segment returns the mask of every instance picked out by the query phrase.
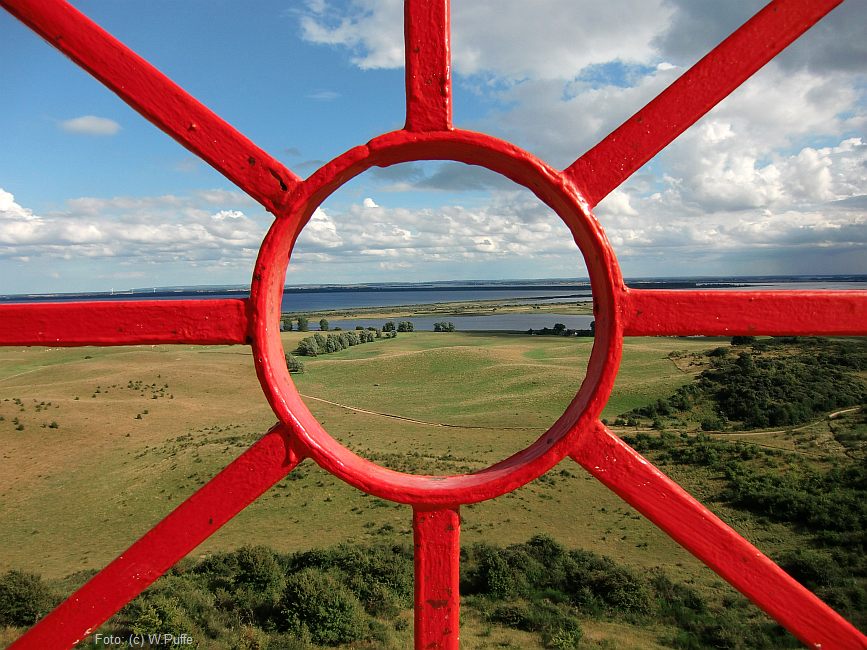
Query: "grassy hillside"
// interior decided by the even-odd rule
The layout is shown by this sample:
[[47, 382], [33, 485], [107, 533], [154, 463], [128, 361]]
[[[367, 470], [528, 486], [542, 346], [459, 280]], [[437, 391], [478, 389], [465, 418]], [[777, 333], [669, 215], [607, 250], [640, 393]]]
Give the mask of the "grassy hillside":
[[[258, 386], [247, 347], [160, 347], [63, 349], [26, 348], [0, 350], [0, 436], [3, 452], [0, 522], [0, 569], [15, 567], [55, 576], [103, 565], [263, 433], [275, 420]], [[581, 383], [590, 340], [500, 335], [414, 333], [306, 361], [307, 371], [295, 378], [302, 394], [361, 409], [456, 426], [446, 427], [411, 423], [307, 399], [311, 409], [333, 435], [376, 462], [420, 473], [452, 473], [484, 466], [513, 453], [537, 437], [560, 414]], [[409, 509], [360, 494], [307, 462], [285, 481], [207, 543], [200, 552], [267, 541], [286, 551], [340, 541], [382, 538], [381, 528], [396, 536], [409, 530]], [[466, 508], [465, 535], [469, 541], [494, 535], [505, 543], [521, 541], [536, 532], [556, 533], [568, 544], [594, 544], [627, 523], [620, 537], [660, 539], [653, 528], [632, 518], [627, 508], [569, 461], [546, 479], [500, 500]], [[629, 343], [611, 412], [622, 412], [623, 406], [667, 393], [690, 379], [665, 357], [671, 342], [648, 339]], [[302, 334], [285, 333], [287, 350]], [[620, 556], [631, 556], [633, 544], [624, 544]], [[42, 550], [37, 556], [28, 550], [35, 544]]]
[[[54, 579], [103, 566], [258, 438], [275, 420], [257, 383], [248, 347], [150, 346], [146, 347], [62, 349], [30, 348], [0, 350], [0, 570], [23, 569]], [[485, 334], [416, 332], [305, 360], [306, 371], [294, 378], [310, 409], [333, 435], [359, 453], [383, 465], [418, 473], [456, 473], [483, 467], [526, 446], [560, 415], [582, 381], [592, 339]], [[635, 570], [663, 566], [673, 579], [689, 581], [710, 603], [732, 598], [732, 591], [704, 567], [569, 460], [538, 481], [500, 499], [462, 508], [464, 543], [516, 544], [543, 533], [567, 547], [596, 550]], [[410, 509], [365, 495], [338, 481], [308, 461], [195, 551], [194, 557], [265, 543], [280, 554], [341, 543], [410, 543]], [[690, 364], [690, 356], [729, 342], [704, 339], [627, 339], [615, 392], [603, 415], [612, 422], [619, 414], [668, 396], [694, 379], [704, 366]], [[801, 531], [717, 500], [707, 504], [773, 557], [798, 545]], [[747, 442], [801, 452], [811, 444], [833, 439], [832, 425], [857, 448], [862, 424], [839, 421], [817, 423], [812, 431], [766, 433]], [[673, 463], [665, 469], [700, 497], [716, 499], [720, 479], [703, 467]], [[608, 624], [620, 636], [624, 624], [596, 622], [586, 627], [604, 641]], [[846, 455], [847, 447], [839, 444], [819, 446], [822, 454]], [[291, 332], [283, 334], [287, 351], [306, 333]], [[484, 629], [487, 623], [469, 618], [467, 630]]]

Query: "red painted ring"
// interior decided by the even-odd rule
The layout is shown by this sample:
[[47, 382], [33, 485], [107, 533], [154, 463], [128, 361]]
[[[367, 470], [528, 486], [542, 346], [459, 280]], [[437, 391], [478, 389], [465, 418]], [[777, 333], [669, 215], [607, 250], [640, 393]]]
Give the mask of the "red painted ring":
[[[570, 453], [580, 435], [590, 433], [611, 392], [622, 352], [621, 302], [626, 291], [616, 259], [600, 225], [569, 178], [518, 147], [483, 134], [456, 130], [430, 133], [391, 132], [347, 152], [323, 167], [300, 185], [287, 208], [272, 225], [260, 250], [251, 288], [251, 333], [255, 364], [260, 383], [275, 413], [319, 465], [365, 492], [394, 501], [426, 507], [438, 507], [483, 501], [513, 490], [540, 476]], [[288, 373], [279, 332], [280, 307], [288, 262], [297, 236], [316, 208], [338, 187], [369, 168], [419, 160], [451, 160], [486, 167], [528, 188], [564, 220], [582, 253], [590, 276], [596, 321], [596, 336], [584, 381], [570, 405], [550, 429], [526, 449], [480, 472], [455, 476], [420, 476], [391, 471], [354, 454], [329, 435], [303, 403]]]

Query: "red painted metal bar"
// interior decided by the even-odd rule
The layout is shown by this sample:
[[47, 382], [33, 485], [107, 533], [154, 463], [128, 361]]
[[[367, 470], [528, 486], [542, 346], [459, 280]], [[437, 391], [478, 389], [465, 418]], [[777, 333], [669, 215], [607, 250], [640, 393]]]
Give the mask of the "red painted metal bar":
[[459, 576], [460, 546], [460, 510], [456, 507], [438, 510], [427, 510], [415, 509], [413, 513], [414, 546], [415, 556], [415, 650], [456, 650], [460, 647], [459, 636], [460, 615]]
[[429, 131], [448, 130], [452, 128], [452, 89], [450, 67], [450, 0], [405, 0], [404, 15], [406, 69], [406, 92], [407, 114], [405, 129], [411, 131]]
[[47, 648], [70, 648], [90, 634], [111, 616], [145, 589], [167, 570], [273, 485], [287, 475], [303, 458], [291, 445], [288, 432], [280, 424], [270, 431], [76, 592], [9, 647], [18, 650], [43, 650]]
[[56, 346], [67, 347], [97, 345], [102, 346], [153, 344], [239, 344], [247, 342], [247, 301], [238, 299], [212, 300], [166, 300], [99, 302], [39, 303], [0, 305], [0, 346]]
[[572, 454], [573, 458], [593, 475], [784, 626], [810, 648], [859, 649], [867, 648], [867, 638], [843, 618], [782, 570], [772, 561], [606, 428], [599, 422], [596, 428], [587, 432]]
[[663, 92], [565, 170], [579, 188], [590, 206], [594, 206], [667, 145], [843, 0], [774, 0], [692, 67]]
[[688, 291], [666, 290], [629, 290], [623, 303], [624, 336], [677, 336], [700, 335], [717, 336], [750, 335], [867, 335], [867, 291]]
[[67, 3], [60, 0], [0, 0], [1, 5], [104, 84], [134, 109], [185, 147], [206, 161], [271, 211], [278, 210], [285, 202], [289, 192], [300, 179], [178, 86], [154, 67]]

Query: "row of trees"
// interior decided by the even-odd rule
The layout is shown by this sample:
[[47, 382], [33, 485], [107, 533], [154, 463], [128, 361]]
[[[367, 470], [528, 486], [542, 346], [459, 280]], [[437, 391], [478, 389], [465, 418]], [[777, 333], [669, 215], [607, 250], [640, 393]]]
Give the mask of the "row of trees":
[[398, 322], [397, 327], [393, 321], [387, 321], [383, 327], [383, 332], [414, 332], [414, 324], [410, 321], [402, 321]]
[[[299, 331], [309, 331], [309, 321], [307, 317], [303, 316], [299, 316], [295, 318], [285, 319], [281, 321], [283, 331], [292, 331], [294, 326]], [[414, 324], [409, 320], [396, 323], [393, 321], [387, 321], [382, 328], [382, 332], [414, 332]], [[454, 332], [456, 329], [454, 323], [449, 321], [442, 321], [434, 324], [434, 332]], [[324, 332], [331, 330], [330, 324], [327, 319], [323, 318], [319, 320], [319, 331]], [[356, 326], [355, 330], [361, 330], [366, 329], [361, 326]], [[341, 331], [341, 327], [335, 327], [333, 331]]]
[[553, 328], [545, 327], [541, 329], [529, 329], [526, 334], [533, 335], [570, 336], [591, 337], [595, 336], [595, 321], [591, 321], [589, 329], [573, 329], [567, 328], [563, 323], [556, 323]]
[[299, 342], [295, 353], [304, 356], [316, 356], [340, 351], [356, 345], [371, 342], [378, 338], [396, 338], [396, 332], [385, 332], [368, 328], [367, 330], [343, 331], [326, 335], [317, 333], [310, 337], [306, 337]]
[[[407, 637], [405, 612], [413, 605], [413, 547], [396, 544], [369, 546], [347, 545], [283, 555], [265, 547], [246, 547], [177, 566], [105, 624], [104, 630], [112, 636], [186, 634], [207, 647], [308, 649], [314, 647], [394, 648]], [[790, 646], [788, 639], [762, 621], [745, 621], [735, 611], [747, 601], [733, 599], [725, 608], [704, 598], [694, 587], [672, 580], [661, 568], [644, 573], [591, 551], [567, 549], [548, 537], [537, 536], [524, 543], [501, 548], [482, 543], [463, 546], [460, 581], [468, 614], [485, 625], [511, 628], [536, 638], [534, 645], [559, 650], [581, 647], [584, 619], [654, 627], [659, 642], [668, 647], [780, 648]], [[0, 624], [27, 626], [42, 617], [58, 599], [51, 584], [34, 574], [11, 571], [0, 575]]]

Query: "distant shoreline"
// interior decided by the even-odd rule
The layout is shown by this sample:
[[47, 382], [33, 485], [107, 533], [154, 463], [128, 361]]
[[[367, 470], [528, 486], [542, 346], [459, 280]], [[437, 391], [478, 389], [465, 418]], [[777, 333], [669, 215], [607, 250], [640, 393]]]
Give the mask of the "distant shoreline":
[[[406, 283], [335, 284], [285, 286], [283, 295], [328, 294], [358, 294], [371, 293], [388, 294], [400, 292], [460, 292], [557, 291], [574, 291], [586, 293], [591, 289], [589, 279], [562, 279], [483, 281], [461, 281]], [[9, 294], [0, 296], [0, 304], [44, 301], [55, 302], [92, 300], [188, 299], [226, 297], [246, 298], [249, 294], [249, 286], [195, 286], [140, 288], [118, 291]], [[627, 279], [627, 286], [639, 289], [717, 289], [758, 288], [756, 285], [814, 283], [867, 283], [867, 275], [811, 276], [752, 276], [669, 278], [643, 278]], [[580, 298], [581, 294], [561, 295], [557, 298]]]

